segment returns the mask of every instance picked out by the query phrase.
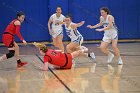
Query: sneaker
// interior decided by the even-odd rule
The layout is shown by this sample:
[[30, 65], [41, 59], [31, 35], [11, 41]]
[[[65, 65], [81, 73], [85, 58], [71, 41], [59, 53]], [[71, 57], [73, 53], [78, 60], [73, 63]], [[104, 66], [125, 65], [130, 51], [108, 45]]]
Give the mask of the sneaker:
[[123, 62], [121, 58], [119, 58], [118, 61], [118, 65], [123, 65]]
[[26, 62], [21, 62], [17, 64], [17, 66], [18, 68], [23, 66], [29, 63]]
[[87, 48], [84, 46], [80, 46], [80, 50], [83, 50], [83, 52], [88, 52], [88, 48]]
[[114, 54], [110, 53], [109, 53], [107, 62], [110, 63], [111, 63], [114, 57]]
[[96, 63], [96, 58], [94, 52], [91, 52], [90, 55], [90, 59], [95, 61]]

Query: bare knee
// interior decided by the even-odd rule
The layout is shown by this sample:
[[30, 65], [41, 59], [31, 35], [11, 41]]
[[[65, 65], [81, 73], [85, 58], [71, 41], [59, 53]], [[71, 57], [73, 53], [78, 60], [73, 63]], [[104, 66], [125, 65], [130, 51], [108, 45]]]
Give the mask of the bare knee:
[[58, 39], [58, 43], [61, 44], [62, 44], [62, 39]]
[[55, 47], [58, 47], [58, 44], [57, 43], [53, 43]]
[[56, 47], [58, 47], [58, 46], [57, 42], [53, 41], [53, 45]]
[[103, 47], [100, 47], [100, 49], [103, 53], [107, 48]]
[[118, 50], [118, 47], [116, 45], [112, 45], [113, 50]]

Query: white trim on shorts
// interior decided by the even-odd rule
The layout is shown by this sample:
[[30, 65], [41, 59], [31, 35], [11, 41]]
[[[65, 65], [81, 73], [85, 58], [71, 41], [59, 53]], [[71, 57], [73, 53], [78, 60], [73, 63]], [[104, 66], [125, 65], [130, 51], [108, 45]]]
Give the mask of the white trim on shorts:
[[118, 34], [116, 32], [115, 34], [109, 35], [104, 34], [104, 36], [102, 40], [104, 42], [111, 43], [112, 40], [118, 40]]
[[70, 42], [77, 43], [78, 43], [78, 44], [80, 47], [83, 42], [83, 38], [84, 37], [80, 36], [75, 40], [73, 40]]
[[[53, 33], [52, 38], [55, 38], [61, 35], [63, 35], [63, 30], [57, 30], [59, 31], [54, 31], [54, 35]], [[60, 31], [59, 33], [57, 32]]]

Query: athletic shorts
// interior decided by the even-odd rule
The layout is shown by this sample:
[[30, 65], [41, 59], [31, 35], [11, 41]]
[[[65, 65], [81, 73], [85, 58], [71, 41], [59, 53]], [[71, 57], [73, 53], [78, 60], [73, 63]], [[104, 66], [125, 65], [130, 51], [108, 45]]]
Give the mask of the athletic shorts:
[[53, 34], [52, 37], [55, 38], [61, 35], [63, 35], [63, 30], [53, 30]]
[[84, 37], [80, 36], [76, 39], [70, 41], [76, 43], [79, 45], [80, 47], [83, 42], [83, 38]]
[[12, 48], [14, 45], [14, 37], [11, 33], [7, 32], [4, 32], [3, 36], [2, 37], [2, 41], [5, 45], [7, 48]]
[[61, 66], [62, 69], [70, 69], [72, 66], [72, 55], [69, 53], [67, 54], [63, 53], [65, 54], [66, 62], [64, 66]]
[[118, 34], [112, 34], [110, 35], [104, 34], [104, 36], [102, 40], [104, 42], [112, 43], [110, 42], [113, 40], [118, 40]]

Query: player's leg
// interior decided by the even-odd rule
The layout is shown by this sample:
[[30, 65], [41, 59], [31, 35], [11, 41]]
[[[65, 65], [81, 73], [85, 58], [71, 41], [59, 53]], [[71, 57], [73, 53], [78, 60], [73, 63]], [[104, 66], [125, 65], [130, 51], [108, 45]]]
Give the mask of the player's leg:
[[74, 49], [80, 46], [78, 45], [80, 44], [73, 42], [69, 43], [66, 47], [67, 53], [72, 53], [74, 51], [71, 49]]
[[63, 35], [59, 35], [57, 38], [57, 45], [59, 45], [58, 48], [63, 51], [61, 52], [64, 52], [64, 46], [62, 41], [63, 37]]
[[4, 55], [0, 57], [0, 61], [2, 61], [9, 58], [13, 57], [15, 55], [15, 51], [13, 39], [13, 36], [12, 36], [8, 34], [4, 34], [2, 38], [2, 40], [5, 45], [8, 49], [9, 53], [5, 54]]
[[121, 58], [119, 49], [117, 45], [118, 40], [117, 39], [113, 39], [115, 40], [112, 40], [112, 47], [118, 60], [118, 64], [123, 64], [123, 62]]
[[53, 43], [56, 48], [58, 48], [57, 39], [57, 37], [52, 37]]
[[6, 59], [8, 59], [14, 57], [15, 53], [15, 52], [14, 48], [8, 48], [9, 53], [5, 54], [4, 55], [0, 57], [0, 61], [2, 61]]
[[27, 64], [27, 62], [21, 62], [20, 58], [19, 57], [19, 47], [17, 43], [15, 41], [14, 43], [15, 51], [15, 55], [17, 62], [17, 67], [21, 67]]
[[84, 46], [81, 46], [77, 48], [77, 52], [79, 50], [85, 51], [84, 52], [79, 54], [79, 56], [89, 57], [92, 61], [93, 59], [95, 63], [96, 62], [96, 58], [94, 52], [88, 52], [88, 48]]
[[107, 42], [102, 41], [100, 46], [100, 50], [105, 54], [108, 55], [108, 60], [107, 61], [108, 63], [112, 62], [112, 61], [114, 57], [114, 55], [107, 49], [109, 48], [107, 48], [109, 43]]

